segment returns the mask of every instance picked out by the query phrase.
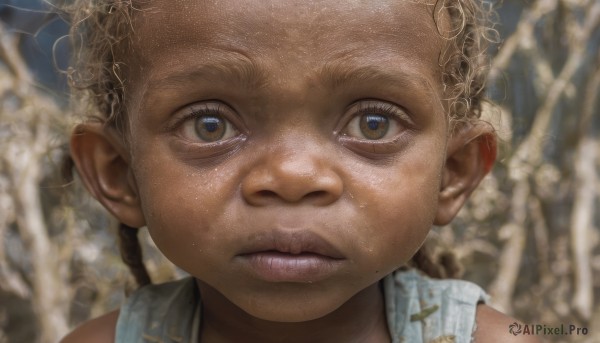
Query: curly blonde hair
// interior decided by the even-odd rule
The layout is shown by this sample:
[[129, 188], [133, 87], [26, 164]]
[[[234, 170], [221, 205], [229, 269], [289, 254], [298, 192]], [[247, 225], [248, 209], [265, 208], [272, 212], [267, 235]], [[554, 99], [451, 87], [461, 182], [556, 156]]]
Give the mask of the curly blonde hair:
[[[73, 60], [68, 75], [75, 99], [87, 107], [84, 111], [96, 119], [123, 132], [127, 129], [124, 118], [126, 114], [123, 64], [117, 58], [133, 32], [131, 20], [137, 10], [136, 5], [152, 0], [64, 0], [59, 7], [70, 17]], [[480, 117], [485, 96], [485, 83], [489, 67], [487, 51], [490, 42], [495, 42], [496, 32], [493, 27], [495, 14], [490, 3], [485, 0], [431, 0], [433, 18], [437, 25], [439, 33], [446, 41], [439, 58], [449, 115], [452, 122], [464, 122]], [[150, 279], [143, 265], [136, 229], [120, 225], [121, 255], [140, 285], [149, 283]], [[421, 248], [410, 263], [434, 277], [456, 277], [459, 269], [453, 255], [443, 254], [435, 258], [425, 248]], [[440, 24], [442, 16], [449, 18], [449, 26]]]

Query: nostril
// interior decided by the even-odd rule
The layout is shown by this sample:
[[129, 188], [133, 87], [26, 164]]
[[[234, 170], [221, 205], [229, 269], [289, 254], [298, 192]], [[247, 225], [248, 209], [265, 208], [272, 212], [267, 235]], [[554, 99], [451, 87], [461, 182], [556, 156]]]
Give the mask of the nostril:
[[256, 193], [258, 197], [267, 198], [275, 198], [279, 196], [274, 192], [269, 190], [263, 190], [256, 192]]
[[319, 203], [325, 201], [329, 198], [327, 191], [314, 191], [304, 194], [297, 198], [293, 198], [290, 196], [283, 196], [275, 191], [267, 190], [260, 190], [255, 193], [255, 199], [262, 202], [269, 202], [280, 199], [291, 202], [302, 201], [306, 201], [312, 203]]
[[328, 192], [326, 191], [314, 191], [305, 195], [304, 198], [307, 200], [314, 200], [322, 198], [327, 197]]

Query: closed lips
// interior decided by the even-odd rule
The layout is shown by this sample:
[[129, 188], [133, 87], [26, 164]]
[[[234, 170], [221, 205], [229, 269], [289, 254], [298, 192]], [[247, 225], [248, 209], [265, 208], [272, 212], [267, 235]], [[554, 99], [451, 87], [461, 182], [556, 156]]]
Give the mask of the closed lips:
[[345, 259], [344, 255], [332, 244], [313, 231], [304, 229], [298, 230], [289, 229], [287, 230], [275, 230], [257, 234], [251, 236], [248, 242], [238, 254], [241, 256], [264, 252], [268, 252], [295, 255], [320, 255], [327, 258], [336, 259]]

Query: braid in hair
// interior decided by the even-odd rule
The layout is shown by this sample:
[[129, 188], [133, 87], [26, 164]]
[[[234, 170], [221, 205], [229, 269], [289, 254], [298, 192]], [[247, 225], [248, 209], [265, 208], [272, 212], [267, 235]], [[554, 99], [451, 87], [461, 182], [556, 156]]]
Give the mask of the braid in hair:
[[68, 152], [68, 147], [64, 145], [63, 150], [64, 153], [61, 165], [60, 173], [62, 177], [65, 184], [62, 186], [66, 186], [72, 182], [73, 182], [74, 178], [73, 171], [75, 165], [73, 160], [71, 156]]
[[449, 251], [442, 252], [435, 259], [432, 254], [425, 244], [423, 245], [412, 258], [408, 264], [422, 271], [429, 276], [435, 278], [456, 278], [460, 277], [461, 269], [455, 254]]
[[134, 277], [139, 288], [140, 287], [152, 283], [148, 272], [142, 260], [142, 251], [138, 237], [138, 229], [133, 228], [121, 223], [119, 226], [119, 243], [120, 251], [123, 262], [127, 265]]
[[[151, 283], [151, 279], [142, 259], [142, 251], [138, 237], [138, 229], [133, 228], [121, 223], [118, 231], [120, 252], [123, 262], [127, 265], [134, 277], [138, 286], [138, 288]], [[61, 172], [65, 184], [68, 184], [73, 181], [74, 177], [73, 178], [74, 161], [68, 152], [66, 152], [62, 161]]]

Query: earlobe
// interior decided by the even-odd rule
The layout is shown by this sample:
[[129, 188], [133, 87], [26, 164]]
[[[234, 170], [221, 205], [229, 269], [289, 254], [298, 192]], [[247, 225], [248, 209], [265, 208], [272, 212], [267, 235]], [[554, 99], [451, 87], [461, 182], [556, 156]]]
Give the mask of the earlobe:
[[442, 177], [442, 183], [439, 195], [438, 211], [434, 221], [434, 225], [446, 225], [454, 218], [467, 199], [483, 178], [491, 169], [496, 159], [496, 135], [490, 124], [483, 123], [476, 125], [469, 125], [449, 139], [446, 161]]
[[71, 153], [81, 179], [90, 193], [110, 212], [121, 222], [132, 227], [140, 227], [146, 225], [141, 209], [134, 179], [131, 173], [123, 142], [111, 129], [98, 122], [88, 122], [77, 126], [72, 133], [70, 145]]

